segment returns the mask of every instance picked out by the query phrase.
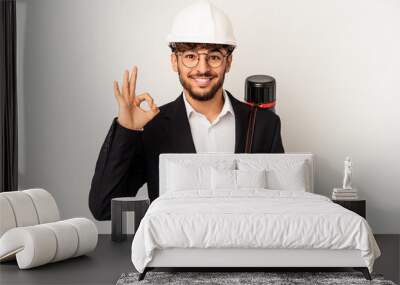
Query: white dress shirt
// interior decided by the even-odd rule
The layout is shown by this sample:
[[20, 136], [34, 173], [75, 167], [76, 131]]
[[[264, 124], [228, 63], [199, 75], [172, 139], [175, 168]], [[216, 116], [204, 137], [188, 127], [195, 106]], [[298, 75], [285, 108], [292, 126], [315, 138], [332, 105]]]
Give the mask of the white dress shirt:
[[226, 94], [225, 90], [223, 90], [224, 104], [220, 113], [212, 123], [210, 123], [206, 116], [194, 110], [193, 108], [187, 100], [185, 94], [183, 94], [184, 101], [188, 118], [195, 147], [196, 153], [209, 152], [223, 152], [234, 153], [235, 149], [235, 115], [229, 98]]

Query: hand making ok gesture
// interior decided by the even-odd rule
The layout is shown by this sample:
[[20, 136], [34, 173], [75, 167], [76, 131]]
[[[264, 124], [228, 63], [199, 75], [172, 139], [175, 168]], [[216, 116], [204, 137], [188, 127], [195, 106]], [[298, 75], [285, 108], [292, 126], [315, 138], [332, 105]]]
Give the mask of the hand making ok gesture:
[[[119, 107], [118, 120], [119, 124], [126, 128], [134, 130], [141, 129], [160, 112], [159, 108], [155, 105], [153, 98], [146, 92], [139, 95], [136, 95], [135, 91], [136, 87], [137, 71], [137, 67], [133, 65], [130, 78], [128, 83], [129, 74], [128, 70], [125, 70], [123, 75], [122, 92], [122, 96], [119, 89], [118, 82], [114, 80], [114, 94], [118, 102]], [[140, 108], [140, 103], [145, 100], [148, 104], [151, 109], [147, 111]]]

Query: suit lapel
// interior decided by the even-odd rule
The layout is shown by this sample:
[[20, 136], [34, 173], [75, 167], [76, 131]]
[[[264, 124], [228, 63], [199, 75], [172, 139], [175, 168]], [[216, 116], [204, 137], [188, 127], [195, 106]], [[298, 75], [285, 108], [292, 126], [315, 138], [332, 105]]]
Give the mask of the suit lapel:
[[245, 142], [248, 123], [249, 118], [250, 110], [245, 103], [242, 102], [233, 97], [233, 96], [229, 91], [225, 90], [231, 101], [232, 107], [234, 111], [235, 115], [235, 153], [243, 153], [245, 150]]
[[182, 92], [179, 97], [175, 100], [173, 104], [169, 110], [166, 114], [166, 118], [168, 119], [167, 128], [168, 132], [170, 135], [170, 140], [174, 153], [196, 153], [195, 147], [192, 136], [189, 122], [188, 120]]
[[[196, 151], [187, 115], [182, 92], [178, 98], [173, 103], [171, 107], [165, 114], [167, 121], [166, 127], [174, 153], [196, 153]], [[231, 102], [235, 115], [235, 153], [243, 153], [245, 148], [245, 139], [249, 114], [249, 109], [247, 105], [233, 97], [230, 92], [225, 90]]]

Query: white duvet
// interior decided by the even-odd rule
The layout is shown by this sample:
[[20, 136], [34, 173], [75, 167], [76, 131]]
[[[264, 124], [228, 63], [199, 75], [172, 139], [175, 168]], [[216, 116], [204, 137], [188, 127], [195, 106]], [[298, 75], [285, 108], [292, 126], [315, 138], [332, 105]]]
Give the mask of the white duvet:
[[135, 267], [140, 273], [152, 259], [154, 250], [174, 247], [183, 248], [307, 248], [324, 249], [359, 249], [367, 267], [372, 272], [374, 260], [380, 256], [380, 252], [369, 226], [365, 219], [354, 213], [334, 203], [327, 197], [307, 192], [257, 189], [242, 189], [238, 191], [220, 191], [216, 192], [198, 191], [183, 191], [166, 193], [152, 202], [133, 239], [131, 257]]

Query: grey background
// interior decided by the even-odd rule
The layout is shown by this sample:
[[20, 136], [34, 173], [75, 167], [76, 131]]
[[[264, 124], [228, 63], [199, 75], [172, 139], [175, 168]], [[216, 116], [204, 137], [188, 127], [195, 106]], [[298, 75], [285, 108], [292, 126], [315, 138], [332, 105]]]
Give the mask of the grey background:
[[[354, 185], [367, 201], [367, 216], [374, 233], [400, 233], [400, 183], [399, 179], [400, 153], [399, 71], [400, 67], [400, 1], [351, 1], [325, 1], [314, 0], [296, 1], [242, 1], [214, 0], [215, 5], [223, 9], [231, 17], [238, 42], [238, 49], [234, 52], [232, 70], [227, 74], [224, 87], [239, 99], [243, 99], [244, 79], [251, 74], [269, 74], [277, 79], [278, 112], [282, 120], [282, 135], [286, 152], [313, 152], [316, 156], [316, 193], [329, 196], [333, 187], [341, 186], [344, 160], [347, 154], [352, 156]], [[170, 68], [169, 50], [165, 39], [175, 14], [190, 1], [121, 0], [117, 1], [90, 0], [17, 0], [18, 51], [19, 171], [20, 190], [39, 186], [53, 193], [63, 218], [82, 216], [92, 218], [87, 202], [90, 185], [99, 151], [112, 120], [117, 114], [117, 104], [113, 94], [112, 81], [116, 79], [121, 82], [123, 70], [139, 65], [137, 93], [149, 92], [160, 106], [179, 96], [181, 88], [177, 75]], [[110, 233], [110, 222], [98, 222], [99, 232]], [[147, 196], [145, 185], [138, 195]]]

